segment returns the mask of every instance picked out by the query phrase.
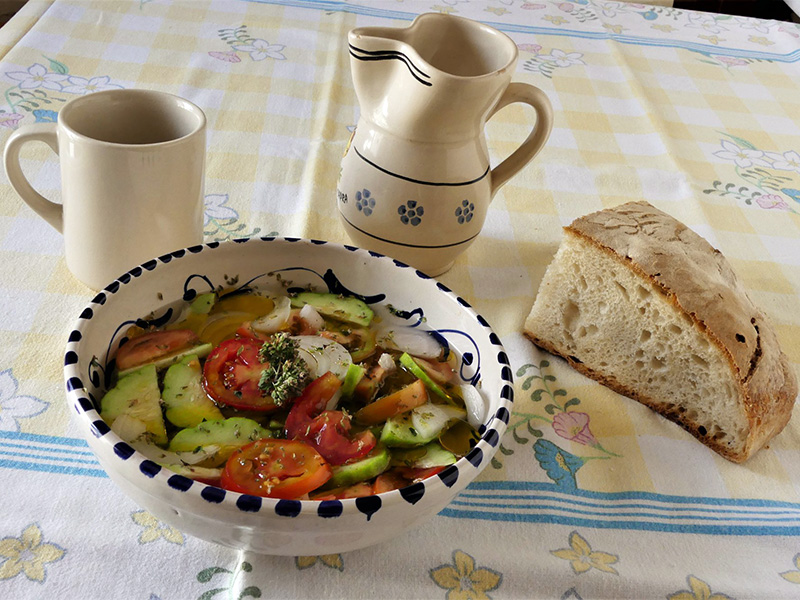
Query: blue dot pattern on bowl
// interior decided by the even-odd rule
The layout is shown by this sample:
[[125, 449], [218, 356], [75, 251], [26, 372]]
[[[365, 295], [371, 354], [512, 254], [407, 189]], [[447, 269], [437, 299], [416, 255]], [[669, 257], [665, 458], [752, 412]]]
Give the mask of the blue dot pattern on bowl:
[[451, 465], [437, 475], [447, 487], [452, 487], [456, 482], [458, 478], [459, 474], [459, 468], [455, 465]]
[[188, 490], [193, 484], [193, 480], [184, 476], [180, 475], [171, 475], [168, 480], [167, 483], [170, 487], [179, 491], [184, 492]]
[[145, 460], [140, 463], [139, 468], [142, 473], [149, 478], [153, 478], [157, 473], [161, 471], [162, 467], [156, 463], [149, 460]]
[[135, 452], [133, 448], [124, 442], [120, 442], [114, 445], [114, 451], [117, 456], [123, 460], [128, 460]]
[[326, 500], [320, 502], [316, 513], [321, 517], [326, 518], [334, 518], [340, 516], [343, 511], [342, 503], [338, 500]]
[[93, 421], [92, 426], [93, 432], [96, 437], [101, 437], [109, 432], [110, 428], [105, 421], [100, 419]]
[[[210, 504], [220, 504], [229, 496], [234, 497], [237, 508], [243, 512], [259, 512], [264, 502], [274, 503], [274, 512], [281, 516], [296, 517], [303, 512], [303, 502], [295, 500], [276, 500], [243, 494], [229, 493], [220, 488], [196, 482], [189, 478], [169, 472], [148, 459], [139, 458], [138, 469], [146, 477], [152, 479], [167, 477], [167, 486], [183, 494], [192, 488], [200, 488], [199, 496]], [[81, 330], [71, 331], [64, 359], [65, 365], [76, 375], [68, 377], [66, 387], [68, 392], [75, 393], [74, 407], [78, 413], [90, 413], [89, 417], [98, 417], [96, 407], [78, 374], [78, 355], [70, 345], [79, 343], [83, 337]], [[161, 263], [167, 263], [186, 254], [186, 250], [179, 250], [131, 269], [109, 285], [93, 299], [92, 304], [103, 305], [109, 294], [115, 294], [121, 286], [140, 276], [144, 269], [152, 271]], [[438, 480], [448, 487], [454, 486], [459, 478], [460, 466], [455, 464], [448, 467], [433, 478], [401, 488], [398, 493], [409, 504], [415, 504], [424, 496], [428, 485], [434, 485], [433, 480]], [[503, 365], [501, 377], [506, 383], [501, 390], [501, 399], [513, 401], [512, 377], [508, 359], [496, 334], [490, 331], [488, 337], [490, 343], [501, 348], [497, 356], [499, 364]], [[491, 424], [495, 419], [507, 425], [510, 415], [507, 408], [501, 406], [486, 426], [481, 426], [481, 439], [478, 444], [484, 443], [494, 449], [499, 443], [500, 435]], [[338, 500], [309, 503], [320, 517], [328, 519], [340, 516], [344, 511], [344, 504]], [[425, 210], [415, 201], [411, 200], [398, 209], [402, 223], [417, 226]], [[380, 496], [369, 496], [354, 499], [355, 506], [368, 520], [381, 509], [383, 503]], [[113, 444], [114, 453], [121, 460], [136, 459], [134, 449], [127, 443], [120, 441]], [[476, 468], [484, 461], [484, 452], [477, 444], [464, 459]], [[91, 430], [96, 437], [104, 437], [112, 433], [107, 424], [99, 418], [92, 421]], [[189, 248], [188, 252], [194, 254], [219, 247], [219, 241]], [[438, 289], [456, 299], [462, 306], [471, 309], [468, 303], [454, 294], [445, 286], [437, 282]], [[94, 310], [88, 306], [80, 315], [80, 319], [88, 321], [94, 317]], [[462, 204], [462, 215], [466, 220], [474, 207]], [[475, 314], [477, 321], [487, 329], [491, 328], [482, 316]], [[371, 205], [369, 195], [361, 209], [375, 207], [374, 198]], [[281, 241], [280, 237], [259, 238], [261, 242]], [[409, 268], [406, 264], [393, 260], [397, 268]], [[421, 279], [431, 279], [425, 273], [415, 271]], [[284, 241], [298, 242], [300, 238], [283, 238]], [[235, 240], [243, 243], [260, 241], [251, 239]], [[354, 253], [360, 249], [350, 246], [344, 247]], [[328, 242], [313, 240], [314, 245], [322, 245]]]
[[275, 513], [280, 516], [292, 517], [296, 517], [300, 514], [302, 507], [301, 502], [296, 500], [279, 500], [275, 506]]
[[358, 510], [366, 515], [368, 522], [374, 514], [382, 507], [382, 499], [378, 496], [366, 496], [364, 497], [355, 498], [355, 503]]
[[222, 502], [224, 500], [226, 493], [223, 489], [212, 486], [205, 486], [201, 491], [201, 497], [208, 502], [217, 504]]
[[244, 512], [257, 512], [261, 509], [262, 501], [260, 497], [244, 494], [243, 494], [236, 500], [236, 504], [239, 509]]
[[466, 456], [467, 460], [475, 467], [479, 467], [483, 459], [483, 453], [481, 449], [475, 446]]
[[421, 499], [425, 492], [425, 487], [422, 482], [418, 482], [399, 490], [401, 495], [408, 503], [413, 505]]

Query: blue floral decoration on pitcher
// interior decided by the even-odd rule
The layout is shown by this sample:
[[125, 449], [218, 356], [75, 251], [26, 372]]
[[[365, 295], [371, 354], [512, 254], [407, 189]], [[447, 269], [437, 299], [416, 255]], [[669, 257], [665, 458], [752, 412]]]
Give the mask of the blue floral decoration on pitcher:
[[361, 191], [356, 191], [356, 206], [357, 210], [362, 212], [366, 217], [371, 215], [376, 204], [376, 200], [371, 194], [370, 190], [364, 189]]
[[400, 219], [403, 224], [410, 224], [413, 226], [419, 225], [425, 209], [414, 200], [408, 200], [406, 204], [398, 206], [398, 214], [400, 215]]
[[473, 217], [475, 208], [474, 203], [468, 202], [470, 201], [466, 199], [462, 201], [461, 206], [456, 208], [455, 215], [459, 224], [467, 223], [471, 221]]

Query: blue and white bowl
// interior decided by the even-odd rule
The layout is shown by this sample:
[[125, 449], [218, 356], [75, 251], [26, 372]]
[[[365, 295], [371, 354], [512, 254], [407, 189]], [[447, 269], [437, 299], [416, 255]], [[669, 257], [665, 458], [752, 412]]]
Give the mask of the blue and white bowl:
[[[317, 555], [345, 552], [391, 539], [437, 514], [489, 464], [507, 427], [513, 397], [512, 376], [505, 350], [487, 322], [462, 299], [442, 284], [420, 272], [390, 258], [356, 248], [313, 240], [262, 238], [203, 245], [173, 252], [138, 266], [105, 287], [82, 312], [67, 343], [64, 368], [67, 397], [100, 464], [123, 491], [159, 519], [191, 535], [223, 545], [273, 555]], [[373, 305], [392, 305], [392, 314], [410, 326], [424, 328], [459, 353], [461, 382], [479, 390], [480, 440], [469, 454], [437, 475], [402, 489], [362, 498], [316, 502], [262, 498], [224, 490], [177, 475], [140, 455], [113, 433], [98, 413], [99, 400], [108, 386], [110, 362], [129, 326], [144, 316], [162, 324], [176, 318], [175, 302], [219, 287], [268, 287], [279, 278], [293, 287], [310, 287], [316, 291], [357, 294]]]

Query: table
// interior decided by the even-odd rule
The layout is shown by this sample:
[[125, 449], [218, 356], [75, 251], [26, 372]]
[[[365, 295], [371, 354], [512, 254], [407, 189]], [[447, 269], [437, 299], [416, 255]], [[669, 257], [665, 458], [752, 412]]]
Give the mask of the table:
[[[205, 231], [208, 240], [279, 234], [347, 241], [335, 210], [335, 186], [341, 157], [359, 114], [350, 80], [345, 34], [352, 27], [371, 24], [402, 25], [423, 11], [442, 11], [482, 20], [511, 35], [521, 50], [515, 78], [543, 88], [556, 108], [554, 132], [542, 154], [494, 198], [482, 235], [441, 279], [489, 319], [508, 351], [516, 379], [516, 409], [495, 460], [472, 485], [428, 525], [383, 545], [342, 555], [287, 558], [237, 552], [186, 536], [149, 515], [121, 494], [100, 469], [68, 415], [60, 364], [66, 337], [91, 292], [72, 278], [65, 267], [61, 237], [23, 204], [4, 179], [0, 183], [0, 296], [4, 308], [0, 329], [0, 598], [439, 598], [443, 599], [580, 598], [797, 598], [800, 587], [800, 417], [746, 465], [729, 464], [657, 414], [582, 377], [522, 338], [521, 327], [565, 225], [580, 214], [643, 198], [688, 224], [726, 254], [754, 301], [768, 313], [797, 372], [800, 360], [800, 29], [797, 25], [602, 0], [404, 0], [124, 1], [32, 0], [0, 32], [0, 139], [28, 123], [54, 120], [65, 100], [100, 89], [142, 87], [177, 93], [203, 107], [209, 122]], [[487, 129], [494, 164], [518, 145], [534, 116], [514, 105], [492, 119]], [[41, 193], [58, 199], [58, 162], [44, 147], [25, 153], [24, 169]], [[590, 435], [568, 437], [536, 398], [574, 399], [570, 417], [587, 425]]]

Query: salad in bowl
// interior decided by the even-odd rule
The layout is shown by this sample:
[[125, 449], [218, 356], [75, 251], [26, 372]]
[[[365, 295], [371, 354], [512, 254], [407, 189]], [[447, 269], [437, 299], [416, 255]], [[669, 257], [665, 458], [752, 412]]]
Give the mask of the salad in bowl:
[[176, 251], [135, 268], [107, 286], [82, 313], [66, 347], [65, 372], [68, 394], [101, 465], [126, 493], [159, 518], [188, 533], [220, 544], [274, 554], [324, 554], [358, 548], [388, 539], [439, 512], [491, 459], [507, 424], [513, 394], [510, 367], [500, 342], [484, 319], [444, 285], [397, 261], [359, 249], [311, 240], [264, 238], [211, 244]]

